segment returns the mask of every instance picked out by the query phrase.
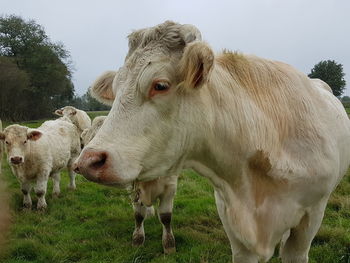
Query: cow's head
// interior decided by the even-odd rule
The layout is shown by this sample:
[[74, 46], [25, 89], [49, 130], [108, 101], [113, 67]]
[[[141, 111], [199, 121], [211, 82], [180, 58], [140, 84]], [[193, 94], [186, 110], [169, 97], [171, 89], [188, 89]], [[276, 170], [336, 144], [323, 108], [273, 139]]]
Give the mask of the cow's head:
[[72, 106], [65, 106], [65, 107], [58, 109], [54, 112], [57, 115], [62, 117], [63, 116], [67, 116], [67, 117], [76, 115], [77, 111], [75, 110], [77, 109]]
[[38, 140], [43, 135], [39, 130], [27, 128], [28, 127], [17, 125], [11, 125], [6, 128], [3, 132], [0, 132], [0, 140], [5, 141], [5, 148], [7, 153], [8, 159], [9, 164], [14, 165], [19, 165], [25, 162], [25, 156], [30, 153], [30, 142]]
[[70, 121], [71, 122], [78, 127], [79, 127], [79, 121], [77, 115], [77, 110], [75, 107], [71, 106], [65, 106], [65, 107], [58, 109], [54, 112], [57, 116], [63, 117], [66, 121]]
[[133, 33], [129, 36], [129, 51], [126, 57], [124, 66], [116, 72], [108, 72], [99, 77], [91, 88], [91, 94], [100, 101], [113, 106], [104, 124], [94, 138], [85, 148], [76, 163], [76, 170], [92, 181], [111, 185], [122, 186], [136, 179], [141, 180], [149, 180], [159, 176], [173, 174], [181, 168], [189, 148], [194, 147], [192, 138], [198, 133], [195, 123], [196, 113], [201, 114], [195, 106], [199, 100], [201, 87], [207, 83], [213, 63], [214, 57], [212, 50], [206, 44], [202, 42], [200, 32], [192, 25], [181, 25], [168, 21], [155, 27], [140, 30]]

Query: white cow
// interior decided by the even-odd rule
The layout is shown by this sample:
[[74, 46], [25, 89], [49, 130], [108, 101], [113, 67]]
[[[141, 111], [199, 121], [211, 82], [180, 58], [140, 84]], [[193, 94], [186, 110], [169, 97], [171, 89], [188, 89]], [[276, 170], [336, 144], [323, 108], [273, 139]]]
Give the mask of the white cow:
[[48, 178], [52, 176], [53, 182], [53, 195], [58, 196], [60, 192], [60, 171], [67, 166], [70, 177], [70, 188], [75, 190], [75, 175], [71, 167], [74, 161], [80, 152], [80, 143], [79, 134], [76, 126], [66, 120], [56, 119], [58, 120], [44, 122], [38, 129], [31, 129], [25, 126], [15, 125], [8, 126], [4, 131], [0, 133], [0, 140], [4, 140], [9, 163], [14, 174], [20, 182], [22, 191], [24, 196], [23, 204], [25, 208], [30, 209], [32, 205], [30, 194], [33, 183], [35, 192], [38, 198], [37, 209], [42, 210], [47, 207], [45, 197], [47, 186]]
[[[90, 180], [101, 181], [107, 184], [122, 186], [135, 180], [150, 180], [162, 175], [176, 174], [184, 167], [194, 169], [197, 173], [210, 179], [215, 189], [215, 197], [219, 215], [229, 239], [235, 263], [267, 262], [273, 254], [276, 245], [284, 238], [280, 255], [283, 263], [307, 263], [311, 243], [321, 224], [328, 198], [348, 169], [350, 158], [350, 122], [342, 105], [336, 97], [303, 74], [287, 64], [226, 51], [216, 55], [206, 43], [201, 41], [199, 30], [192, 26], [166, 22], [157, 26], [137, 31], [129, 35], [129, 52], [116, 77], [104, 82], [112, 84], [95, 91], [105, 100], [114, 100], [112, 108], [99, 132], [83, 151], [75, 164], [77, 170]], [[117, 90], [115, 98], [111, 95], [113, 90]]]
[[63, 116], [67, 117], [72, 123], [76, 125], [78, 129], [80, 134], [81, 134], [83, 130], [91, 127], [91, 120], [87, 113], [85, 111], [74, 108], [76, 107], [70, 106], [65, 106], [65, 107], [55, 110], [55, 114], [62, 117]]
[[[176, 251], [175, 244], [175, 238], [174, 238], [171, 226], [171, 221], [173, 206], [173, 201], [176, 193], [178, 176], [174, 175], [175, 176], [164, 177], [160, 177], [154, 180], [147, 182], [139, 182], [135, 183], [133, 188], [134, 195], [131, 196], [133, 203], [135, 222], [135, 229], [133, 233], [133, 245], [138, 246], [143, 245], [145, 238], [144, 224], [143, 223], [145, 218], [150, 215], [153, 215], [154, 211], [153, 204], [159, 200], [159, 206], [157, 210], [160, 222], [162, 223], [163, 229], [162, 241], [164, 253], [169, 254]], [[90, 128], [84, 130], [81, 136], [82, 145], [86, 145], [91, 141], [98, 131], [106, 118], [106, 116], [99, 116], [94, 119]], [[96, 83], [92, 88], [98, 88]]]
[[106, 118], [106, 116], [98, 116], [94, 118], [92, 122], [91, 127], [84, 129], [82, 133], [81, 134], [81, 140], [82, 146], [87, 145], [92, 139], [96, 134], [98, 130], [99, 130], [103, 123]]

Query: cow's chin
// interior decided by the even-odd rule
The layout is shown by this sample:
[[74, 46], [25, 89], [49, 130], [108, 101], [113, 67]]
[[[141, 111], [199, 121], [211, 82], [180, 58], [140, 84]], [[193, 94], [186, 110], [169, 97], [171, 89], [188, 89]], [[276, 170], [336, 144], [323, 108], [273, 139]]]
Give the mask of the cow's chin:
[[119, 173], [113, 169], [104, 169], [99, 172], [97, 176], [89, 176], [89, 174], [84, 174], [84, 177], [90, 181], [103, 185], [113, 187], [125, 189], [130, 187], [136, 179], [139, 173], [139, 171], [133, 171], [135, 172], [130, 171], [128, 172], [124, 175], [123, 173]]
[[164, 165], [160, 165], [158, 166], [151, 168], [153, 169], [146, 170], [142, 170], [138, 176], [137, 177], [137, 181], [143, 182], [148, 181], [150, 181], [158, 178], [161, 177], [174, 175], [175, 173], [173, 170], [172, 173], [169, 165], [169, 167]]

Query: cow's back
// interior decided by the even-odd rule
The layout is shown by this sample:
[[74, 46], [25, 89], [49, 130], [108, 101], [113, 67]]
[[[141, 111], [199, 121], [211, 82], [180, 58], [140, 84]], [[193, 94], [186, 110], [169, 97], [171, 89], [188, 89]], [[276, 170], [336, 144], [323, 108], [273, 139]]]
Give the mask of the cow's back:
[[76, 117], [77, 119], [77, 124], [76, 124], [81, 131], [82, 131], [87, 128], [90, 128], [91, 126], [91, 120], [87, 113], [85, 111], [79, 110], [77, 109]]
[[53, 164], [53, 170], [60, 169], [66, 166], [72, 156], [78, 154], [80, 150], [80, 140], [79, 133], [76, 126], [70, 122], [58, 119], [57, 120], [47, 121], [43, 123], [44, 124], [37, 129], [43, 131], [45, 138], [45, 142], [43, 142], [43, 146], [48, 148], [52, 157]]

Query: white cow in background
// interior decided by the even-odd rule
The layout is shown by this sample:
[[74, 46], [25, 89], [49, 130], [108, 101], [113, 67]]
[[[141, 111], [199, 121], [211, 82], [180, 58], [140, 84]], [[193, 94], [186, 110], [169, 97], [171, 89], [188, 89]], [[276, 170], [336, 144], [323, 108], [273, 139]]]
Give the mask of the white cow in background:
[[84, 131], [83, 130], [91, 127], [91, 120], [87, 113], [72, 106], [66, 106], [57, 110], [56, 109], [55, 114], [62, 117], [64, 116], [68, 118], [73, 124], [77, 126], [78, 129], [80, 134]]
[[[152, 205], [159, 200], [159, 206], [157, 210], [159, 219], [162, 224], [163, 228], [162, 241], [164, 253], [169, 254], [176, 251], [175, 240], [171, 226], [171, 222], [173, 206], [173, 201], [176, 193], [178, 176], [176, 175], [166, 177], [160, 177], [154, 180], [147, 182], [138, 182], [134, 184], [133, 188], [134, 195], [131, 196], [133, 203], [135, 222], [135, 228], [132, 240], [134, 246], [138, 246], [143, 245], [145, 240], [144, 221], [147, 217], [154, 214], [154, 209]], [[86, 145], [91, 141], [98, 131], [106, 118], [106, 116], [99, 116], [94, 119], [90, 128], [84, 130], [81, 136], [82, 145]], [[92, 88], [98, 88], [99, 81], [96, 81]]]
[[[248, 263], [267, 262], [272, 256], [276, 246], [283, 239], [280, 254], [283, 263], [307, 263], [311, 243], [321, 224], [325, 208], [330, 195], [347, 171], [350, 160], [350, 121], [340, 101], [327, 90], [292, 67], [283, 63], [226, 51], [215, 55], [207, 43], [203, 42], [197, 27], [168, 22], [153, 27], [139, 30], [129, 35], [129, 50], [124, 64], [114, 77], [109, 74], [102, 76], [108, 84], [94, 91], [103, 100], [113, 102], [112, 108], [100, 130], [82, 152], [75, 164], [76, 170], [90, 180], [122, 187], [136, 180], [143, 181], [178, 173], [181, 168], [192, 168], [199, 174], [211, 180], [215, 190], [215, 197], [219, 215], [229, 239], [234, 263]], [[117, 91], [114, 98], [113, 90]]]
[[57, 197], [60, 193], [60, 171], [67, 166], [69, 172], [70, 180], [69, 188], [76, 189], [75, 180], [75, 175], [72, 169], [72, 164], [80, 152], [80, 139], [78, 131], [75, 125], [67, 121], [58, 118], [57, 120], [44, 122], [38, 129], [32, 129], [24, 126], [16, 125], [10, 125], [0, 133], [0, 140], [5, 141], [5, 148], [7, 153], [8, 161], [14, 174], [20, 182], [22, 192], [24, 196], [23, 203], [24, 207], [30, 209], [32, 205], [30, 193], [34, 184], [34, 190], [38, 198], [37, 209], [42, 210], [47, 207], [45, 196], [49, 177], [53, 178], [53, 195]]
[[103, 123], [106, 118], [106, 116], [98, 116], [93, 119], [93, 120], [90, 128], [85, 128], [81, 134], [81, 140], [82, 146], [87, 145], [92, 139], [96, 134], [98, 130], [99, 130]]

